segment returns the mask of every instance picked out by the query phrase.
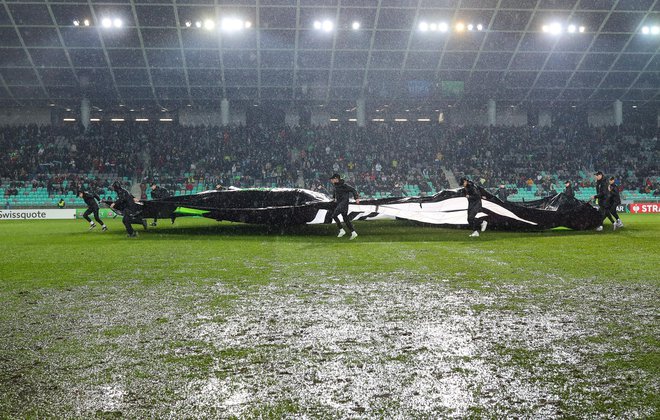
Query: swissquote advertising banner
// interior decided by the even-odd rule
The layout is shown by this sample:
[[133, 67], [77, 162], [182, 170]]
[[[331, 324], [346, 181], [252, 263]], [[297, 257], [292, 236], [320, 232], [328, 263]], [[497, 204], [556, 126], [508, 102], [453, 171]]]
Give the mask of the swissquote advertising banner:
[[630, 213], [639, 214], [660, 213], [660, 203], [634, 203], [628, 205], [628, 209]]
[[[113, 217], [115, 214], [111, 209], [107, 208], [101, 208], [100, 207], [99, 212], [100, 219]], [[83, 218], [83, 213], [87, 210], [85, 209], [76, 209], [76, 218], [80, 219]], [[93, 215], [90, 215], [91, 218], [93, 218]]]
[[5, 220], [42, 220], [65, 219], [75, 219], [75, 209], [18, 209], [14, 210], [0, 210], [0, 221]]

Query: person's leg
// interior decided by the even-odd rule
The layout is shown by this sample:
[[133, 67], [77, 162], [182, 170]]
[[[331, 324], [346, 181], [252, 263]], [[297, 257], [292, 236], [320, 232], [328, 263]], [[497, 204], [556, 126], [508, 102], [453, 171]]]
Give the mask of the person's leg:
[[348, 215], [348, 213], [349, 212], [345, 211], [341, 213], [343, 217], [344, 221], [345, 224], [349, 231], [350, 232], [354, 232], [355, 230], [353, 225]]
[[93, 211], [89, 208], [88, 207], [84, 213], [83, 212], [83, 217], [88, 223], [93, 224], [93, 223], [89, 216], [92, 212]]
[[103, 226], [105, 226], [104, 222], [100, 219], [99, 212], [99, 208], [96, 208], [93, 210], [94, 218], [96, 221], [97, 222]]
[[131, 222], [131, 218], [128, 213], [129, 212], [124, 212], [123, 219], [122, 217], [122, 222], [124, 225], [128, 234], [131, 236], [134, 236], [135, 232], [130, 222]]

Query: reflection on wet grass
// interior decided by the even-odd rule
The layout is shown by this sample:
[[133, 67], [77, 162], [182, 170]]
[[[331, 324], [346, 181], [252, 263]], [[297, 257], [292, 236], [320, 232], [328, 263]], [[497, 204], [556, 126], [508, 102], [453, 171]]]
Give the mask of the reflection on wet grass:
[[[355, 243], [336, 239], [332, 227], [310, 226], [269, 233], [254, 227], [187, 220], [181, 228], [156, 229], [133, 241], [125, 239], [114, 221], [109, 235], [78, 233], [79, 223], [3, 223], [0, 240], [0, 417], [131, 417], [311, 418], [567, 417], [657, 418], [660, 390], [658, 238], [660, 219], [629, 217], [624, 230], [600, 235], [590, 232], [509, 233], [488, 231], [480, 241], [469, 240], [461, 230], [429, 228], [397, 223], [357, 224], [361, 235]], [[617, 249], [615, 261], [603, 249]]]

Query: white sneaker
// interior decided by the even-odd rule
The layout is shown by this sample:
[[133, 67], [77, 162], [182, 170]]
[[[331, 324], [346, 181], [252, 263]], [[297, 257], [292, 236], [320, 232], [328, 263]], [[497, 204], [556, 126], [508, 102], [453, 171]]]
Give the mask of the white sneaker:
[[481, 232], [482, 232], [486, 231], [487, 225], [488, 224], [486, 220], [482, 221], [481, 226]]
[[603, 230], [603, 226], [601, 225], [602, 226], [598, 226], [595, 230], [600, 232], [601, 231]]
[[92, 223], [92, 225], [91, 223], [89, 229], [90, 231], [93, 230], [96, 226], [96, 224]]
[[478, 231], [475, 230], [472, 234], [469, 235], [469, 237], [478, 237], [480, 236]]
[[343, 237], [346, 233], [344, 229], [340, 229], [339, 234], [337, 236], [338, 238]]
[[624, 225], [620, 219], [616, 221], [616, 222], [618, 226], [618, 228], [623, 228], [624, 226]]
[[614, 230], [616, 230], [618, 226], [618, 225], [616, 222], [612, 224], [613, 231]]
[[355, 239], [358, 235], [357, 232], [353, 231], [351, 234], [349, 239], [351, 240]]

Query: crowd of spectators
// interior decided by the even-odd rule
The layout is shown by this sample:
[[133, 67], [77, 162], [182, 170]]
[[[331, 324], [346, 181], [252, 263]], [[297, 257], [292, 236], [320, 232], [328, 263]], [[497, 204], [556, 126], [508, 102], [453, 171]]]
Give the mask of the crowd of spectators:
[[199, 183], [212, 187], [218, 184], [242, 187], [301, 187], [320, 190], [327, 188], [330, 174], [339, 172], [367, 196], [380, 192], [403, 195], [405, 185], [417, 185], [422, 193], [448, 188], [450, 184], [441, 168], [449, 169], [457, 178], [466, 175], [490, 189], [504, 184], [518, 188], [536, 188], [540, 195], [550, 193], [566, 180], [571, 180], [579, 186], [591, 186], [591, 171], [596, 168], [618, 178], [622, 188], [657, 192], [659, 154], [656, 128], [564, 126], [542, 127], [503, 127], [459, 126], [412, 123], [377, 124], [361, 128], [353, 124], [332, 124], [325, 126], [303, 127], [228, 126], [224, 127], [186, 127], [174, 124], [93, 124], [86, 131], [75, 125], [4, 127], [0, 129], [0, 175], [6, 195], [26, 186], [47, 188], [50, 195], [64, 194], [86, 183], [99, 189], [108, 188], [109, 177], [126, 177], [144, 182], [153, 180], [171, 189], [191, 188]]

